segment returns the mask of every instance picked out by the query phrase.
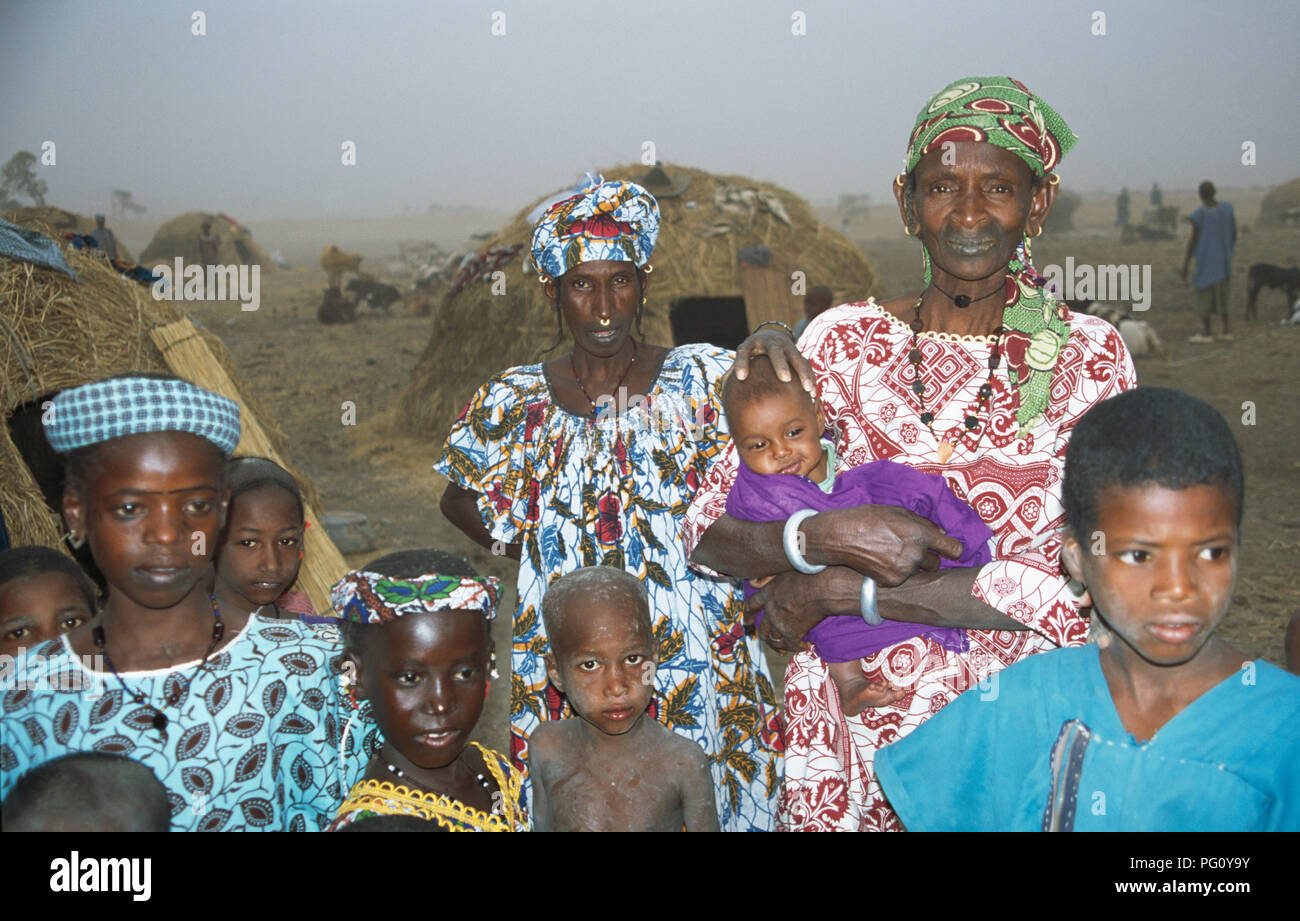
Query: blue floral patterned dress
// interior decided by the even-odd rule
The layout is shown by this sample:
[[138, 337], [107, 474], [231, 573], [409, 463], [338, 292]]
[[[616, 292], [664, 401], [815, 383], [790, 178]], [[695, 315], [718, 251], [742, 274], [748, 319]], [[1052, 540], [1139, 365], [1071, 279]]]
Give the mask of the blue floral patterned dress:
[[[194, 677], [187, 693], [173, 693], [177, 706], [162, 705], [177, 682], [188, 682], [199, 664], [197, 660], [166, 669], [122, 673], [125, 686], [72, 653], [65, 637], [45, 643], [15, 660], [16, 668], [0, 678], [0, 796], [4, 796], [24, 772], [61, 755], [79, 751], [101, 751], [125, 755], [150, 767], [169, 793], [173, 831], [317, 831], [328, 825], [352, 785], [362, 777], [378, 739], [368, 703], [356, 709], [341, 691], [332, 661], [342, 649], [324, 633], [295, 621], [270, 621], [252, 615], [243, 630]], [[155, 712], [132, 695], [160, 706], [170, 720], [164, 735], [150, 724]]]
[[549, 649], [539, 611], [545, 589], [566, 572], [588, 565], [611, 565], [635, 574], [647, 588], [661, 658], [650, 713], [670, 729], [700, 743], [710, 757], [722, 830], [767, 830], [773, 827], [781, 773], [779, 706], [758, 641], [742, 635], [743, 599], [738, 582], [706, 578], [690, 569], [680, 537], [682, 517], [711, 460], [727, 447], [729, 436], [714, 390], [733, 360], [733, 353], [702, 344], [671, 349], [646, 397], [608, 406], [595, 418], [574, 414], [556, 403], [541, 364], [513, 368], [490, 380], [476, 393], [453, 426], [437, 469], [460, 487], [478, 492], [481, 517], [494, 540], [523, 544], [513, 631], [510, 756], [525, 770], [528, 737], [540, 721], [572, 716], [564, 697], [549, 683], [542, 655]]

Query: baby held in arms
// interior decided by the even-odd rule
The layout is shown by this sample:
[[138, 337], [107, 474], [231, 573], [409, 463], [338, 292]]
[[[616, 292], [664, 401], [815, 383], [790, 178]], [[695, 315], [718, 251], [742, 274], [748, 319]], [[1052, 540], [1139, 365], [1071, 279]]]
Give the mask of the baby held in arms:
[[567, 698], [577, 717], [541, 724], [530, 737], [528, 755], [534, 795], [534, 819], [536, 831], [719, 831], [708, 759], [700, 745], [665, 728], [646, 713], [654, 689], [657, 654], [646, 591], [633, 575], [610, 567], [587, 567], [564, 575], [545, 593], [542, 613], [552, 649], [545, 657], [550, 679]]
[[[954, 495], [942, 477], [884, 459], [847, 469], [839, 465], [834, 442], [823, 435], [827, 427], [820, 400], [808, 396], [797, 379], [781, 382], [766, 355], [751, 357], [749, 375], [743, 382], [729, 375], [722, 388], [722, 401], [740, 464], [725, 510], [733, 518], [758, 522], [790, 520], [792, 516], [870, 504], [900, 506], [934, 522], [963, 544], [964, 552], [958, 560], [941, 560], [941, 568], [981, 566], [992, 559], [988, 545], [992, 532], [974, 510]], [[883, 681], [867, 681], [861, 659], [911, 637], [926, 636], [953, 650], [963, 650], [967, 641], [964, 630], [881, 619], [868, 598], [874, 598], [874, 584], [864, 584], [864, 615], [831, 616], [809, 631], [804, 639], [825, 662], [839, 694], [843, 713], [853, 717], [868, 708], [886, 707], [907, 693]], [[746, 583], [747, 598], [768, 581], [771, 575]]]

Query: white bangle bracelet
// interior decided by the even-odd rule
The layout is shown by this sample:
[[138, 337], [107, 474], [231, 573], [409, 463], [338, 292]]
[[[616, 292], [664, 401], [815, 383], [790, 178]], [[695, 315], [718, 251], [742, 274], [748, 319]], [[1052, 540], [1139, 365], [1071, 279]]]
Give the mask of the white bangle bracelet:
[[799, 528], [803, 521], [818, 514], [816, 510], [806, 508], [792, 514], [787, 520], [783, 532], [783, 546], [788, 561], [795, 570], [804, 574], [816, 574], [826, 569], [826, 565], [814, 565], [807, 562], [799, 544]]
[[874, 579], [866, 577], [861, 588], [860, 601], [860, 611], [863, 622], [871, 626], [876, 626], [882, 623], [883, 619], [879, 612], [877, 602], [877, 585]]

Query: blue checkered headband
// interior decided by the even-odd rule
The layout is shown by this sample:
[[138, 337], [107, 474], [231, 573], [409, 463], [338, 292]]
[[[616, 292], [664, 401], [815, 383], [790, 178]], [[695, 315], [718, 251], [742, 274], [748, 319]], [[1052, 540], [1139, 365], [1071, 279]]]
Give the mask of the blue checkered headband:
[[185, 381], [134, 377], [124, 377], [95, 382], [64, 391], [55, 397], [43, 423], [46, 437], [56, 452], [64, 453], [126, 435], [170, 431], [188, 432], [207, 439], [219, 447], [229, 457], [238, 443], [241, 431], [239, 407], [235, 402]]

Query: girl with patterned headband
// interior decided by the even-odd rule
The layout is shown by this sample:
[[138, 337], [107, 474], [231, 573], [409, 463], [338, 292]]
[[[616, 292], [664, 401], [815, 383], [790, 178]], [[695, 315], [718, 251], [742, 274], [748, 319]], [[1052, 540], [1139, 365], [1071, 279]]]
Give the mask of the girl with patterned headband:
[[[738, 465], [733, 451], [714, 465], [686, 515], [685, 537], [697, 565], [735, 576], [776, 576], [749, 603], [766, 612], [757, 633], [776, 650], [793, 653], [784, 684], [787, 757], [781, 809], [782, 827], [806, 830], [893, 830], [901, 827], [875, 777], [875, 751], [907, 734], [963, 692], [1003, 668], [1038, 652], [1086, 642], [1089, 624], [1060, 566], [1064, 453], [1076, 422], [1088, 408], [1135, 385], [1133, 364], [1116, 330], [1100, 319], [1074, 314], [1054, 300], [1031, 265], [1029, 240], [1041, 232], [1057, 192], [1056, 166], [1077, 140], [1058, 114], [1022, 84], [1008, 77], [973, 77], [955, 81], [925, 103], [909, 136], [905, 171], [893, 185], [904, 229], [922, 243], [922, 288], [904, 297], [839, 306], [814, 319], [796, 344], [786, 332], [762, 329], [738, 349], [735, 375], [746, 378], [751, 355], [768, 354], [779, 374], [798, 373], [808, 391], [820, 393], [839, 456], [848, 467], [888, 459], [943, 478], [955, 494], [974, 509], [994, 533], [991, 563], [938, 568], [940, 555], [954, 561], [964, 549], [958, 539], [909, 511], [874, 504], [826, 511], [799, 510], [785, 522], [754, 523], [723, 514]], [[868, 596], [865, 579], [875, 579], [877, 614], [887, 620], [955, 631], [961, 642], [945, 644], [925, 634], [898, 641], [857, 660], [862, 676], [906, 692], [887, 705], [847, 715], [823, 659], [801, 648], [804, 635], [832, 615], [859, 614]]]
[[776, 696], [760, 646], [742, 631], [743, 598], [738, 583], [701, 577], [690, 570], [680, 538], [682, 515], [709, 465], [729, 444], [728, 432], [715, 391], [734, 355], [705, 343], [668, 348], [641, 341], [640, 320], [651, 284], [650, 258], [659, 230], [659, 208], [652, 195], [634, 182], [603, 181], [554, 204], [534, 227], [532, 257], [561, 328], [572, 335], [572, 350], [551, 360], [504, 370], [481, 387], [451, 428], [437, 470], [450, 480], [440, 506], [448, 519], [481, 546], [501, 548], [520, 563], [512, 652], [511, 756], [526, 771], [529, 737], [542, 722], [572, 717], [572, 706], [547, 673], [548, 638], [541, 612], [543, 595], [563, 574], [588, 566], [613, 566], [635, 575], [647, 589], [660, 655], [649, 713], [667, 728], [701, 746], [709, 757], [720, 827], [725, 831], [771, 830], [780, 775], [780, 731]]
[[489, 629], [500, 594], [496, 577], [481, 579], [466, 561], [435, 550], [412, 550], [387, 555], [345, 575], [332, 589], [332, 602], [341, 619], [345, 648], [344, 679], [358, 697], [371, 701], [382, 738], [382, 746], [341, 807], [331, 831], [373, 816], [413, 816], [449, 831], [526, 831], [528, 822], [522, 796], [522, 776], [505, 757], [469, 740], [486, 702], [490, 681], [497, 677], [495, 652]]
[[23, 656], [14, 685], [0, 688], [0, 797], [27, 770], [70, 751], [91, 750], [127, 755], [151, 768], [168, 790], [173, 830], [321, 830], [369, 758], [360, 740], [372, 729], [368, 709], [345, 712], [332, 664], [335, 646], [298, 622], [275, 622], [220, 604], [207, 588], [214, 576], [210, 565], [228, 504], [224, 467], [240, 436], [238, 404], [175, 377], [137, 374], [89, 384], [58, 394], [43, 422], [50, 444], [65, 456], [67, 480], [62, 506], [71, 544], [87, 545], [108, 586], [100, 616]]

